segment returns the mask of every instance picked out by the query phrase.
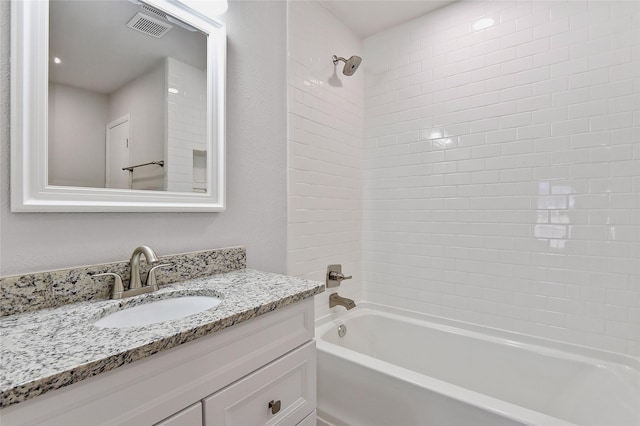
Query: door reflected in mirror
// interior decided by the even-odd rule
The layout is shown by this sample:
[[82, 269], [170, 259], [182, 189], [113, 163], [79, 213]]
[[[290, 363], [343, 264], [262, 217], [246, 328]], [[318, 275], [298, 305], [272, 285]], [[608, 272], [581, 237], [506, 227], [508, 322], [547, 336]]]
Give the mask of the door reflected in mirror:
[[109, 188], [192, 193], [207, 193], [207, 113], [207, 35], [157, 8], [136, 0], [81, 1], [76, 0], [52, 0], [49, 5], [49, 50], [47, 171], [48, 185], [70, 187]]

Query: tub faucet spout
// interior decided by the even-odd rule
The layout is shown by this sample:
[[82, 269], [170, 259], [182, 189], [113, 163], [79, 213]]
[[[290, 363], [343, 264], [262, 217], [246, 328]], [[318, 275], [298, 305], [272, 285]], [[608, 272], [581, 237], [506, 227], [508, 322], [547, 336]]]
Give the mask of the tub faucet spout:
[[351, 299], [345, 298], [338, 295], [337, 293], [334, 293], [330, 295], [329, 300], [329, 304], [330, 308], [331, 308], [335, 306], [342, 306], [349, 310], [355, 307], [356, 307], [356, 303]]

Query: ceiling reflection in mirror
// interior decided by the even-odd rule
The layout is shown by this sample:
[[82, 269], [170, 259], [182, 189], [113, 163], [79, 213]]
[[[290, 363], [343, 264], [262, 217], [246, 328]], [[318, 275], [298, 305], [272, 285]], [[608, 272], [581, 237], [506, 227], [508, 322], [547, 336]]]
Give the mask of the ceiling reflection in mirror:
[[48, 117], [48, 184], [59, 186], [207, 193], [207, 186], [207, 113], [207, 35], [156, 8], [135, 0], [82, 1], [74, 0], [53, 0], [49, 7], [49, 56]]

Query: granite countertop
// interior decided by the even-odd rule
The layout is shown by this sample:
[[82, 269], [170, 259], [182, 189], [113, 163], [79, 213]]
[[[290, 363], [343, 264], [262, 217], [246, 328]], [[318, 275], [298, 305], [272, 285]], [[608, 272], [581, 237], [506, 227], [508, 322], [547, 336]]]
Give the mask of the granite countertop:
[[[126, 299], [83, 302], [0, 318], [0, 333], [2, 345], [0, 375], [0, 407], [6, 407], [118, 367], [196, 339], [320, 293], [325, 289], [323, 283], [247, 269], [235, 271], [168, 285], [155, 292]], [[167, 298], [177, 291], [182, 295], [214, 295], [223, 299], [219, 305], [209, 310], [180, 319], [139, 327], [112, 329], [99, 328], [93, 325], [94, 321], [123, 307], [135, 306], [150, 300]]]

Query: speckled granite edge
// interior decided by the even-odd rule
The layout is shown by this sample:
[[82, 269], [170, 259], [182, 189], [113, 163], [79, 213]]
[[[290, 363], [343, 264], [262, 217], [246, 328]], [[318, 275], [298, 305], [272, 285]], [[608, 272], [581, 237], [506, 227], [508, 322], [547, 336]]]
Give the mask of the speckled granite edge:
[[[108, 299], [113, 282], [113, 278], [93, 278], [91, 274], [109, 272], [117, 273], [122, 277], [126, 288], [130, 278], [129, 260], [126, 261], [4, 277], [0, 277], [0, 317], [50, 308], [83, 301]], [[170, 255], [159, 256], [160, 261], [171, 264], [156, 273], [158, 285], [164, 285], [235, 270], [246, 268], [246, 249], [241, 246]], [[141, 273], [143, 280], [149, 269], [142, 256]]]
[[131, 303], [137, 304], [159, 293], [181, 292], [212, 291], [223, 296], [223, 303], [214, 309], [179, 320], [151, 325], [140, 328], [112, 329], [100, 329], [91, 325], [91, 319], [95, 319], [96, 313], [111, 309], [122, 302], [113, 300], [88, 302], [7, 317], [0, 321], [0, 326], [3, 336], [1, 378], [0, 409], [21, 402], [177, 346], [311, 297], [324, 291], [324, 284], [296, 278], [244, 269], [224, 274], [219, 274], [169, 286], [155, 293], [136, 297]]

